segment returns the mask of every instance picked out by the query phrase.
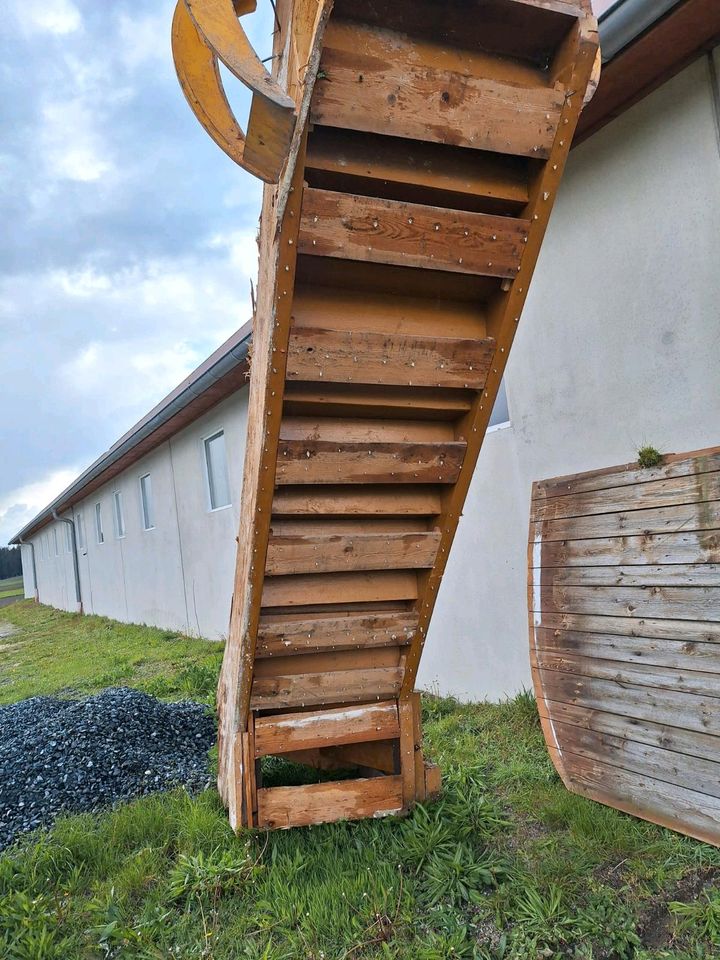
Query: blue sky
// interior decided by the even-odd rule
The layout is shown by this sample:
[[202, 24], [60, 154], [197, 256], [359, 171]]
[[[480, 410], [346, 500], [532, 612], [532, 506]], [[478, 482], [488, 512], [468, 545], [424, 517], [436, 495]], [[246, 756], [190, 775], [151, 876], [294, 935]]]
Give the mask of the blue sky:
[[[256, 235], [261, 186], [224, 156], [194, 119], [177, 84], [169, 47], [173, 2], [140, 3], [136, 0], [10, 0], [0, 45], [3, 106], [0, 115], [0, 299], [2, 427], [2, 464], [0, 468], [0, 545], [250, 316], [249, 281], [257, 269]], [[264, 56], [271, 48], [271, 4], [260, 1], [260, 11], [244, 20], [250, 37]], [[234, 93], [241, 121], [246, 99]]]

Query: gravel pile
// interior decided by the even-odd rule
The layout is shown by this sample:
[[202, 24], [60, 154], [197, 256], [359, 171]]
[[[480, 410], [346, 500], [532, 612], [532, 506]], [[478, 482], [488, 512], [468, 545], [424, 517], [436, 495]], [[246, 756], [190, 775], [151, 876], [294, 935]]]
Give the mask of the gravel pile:
[[50, 825], [60, 812], [90, 811], [182, 784], [191, 791], [203, 790], [210, 782], [207, 753], [215, 739], [215, 723], [204, 706], [192, 702], [164, 703], [135, 689], [113, 688], [83, 700], [61, 700], [50, 697], [34, 697], [0, 709], [0, 849], [6, 847], [22, 832]]

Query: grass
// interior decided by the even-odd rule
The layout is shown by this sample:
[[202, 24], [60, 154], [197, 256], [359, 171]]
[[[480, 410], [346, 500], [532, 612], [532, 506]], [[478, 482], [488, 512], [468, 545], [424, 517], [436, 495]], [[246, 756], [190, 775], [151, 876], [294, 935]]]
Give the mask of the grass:
[[[52, 830], [27, 838], [0, 857], [0, 954], [12, 960], [194, 958], [265, 960], [540, 960], [710, 960], [720, 955], [720, 851], [566, 793], [546, 754], [531, 696], [523, 695], [504, 704], [465, 705], [430, 697], [423, 703], [426, 752], [443, 766], [445, 788], [440, 802], [416, 809], [411, 817], [338, 824], [284, 832], [233, 835], [214, 789], [194, 798], [180, 792], [147, 798], [99, 814], [65, 817]], [[122, 682], [145, 688], [167, 672], [165, 695], [187, 693], [207, 699], [206, 674], [219, 658], [201, 642], [87, 617], [87, 621], [23, 602], [7, 610], [19, 627], [18, 681], [11, 675], [3, 690], [6, 699], [27, 695], [32, 686], [26, 671], [34, 663], [37, 692], [97, 689], [103, 683], [102, 658], [111, 654], [124, 660]], [[69, 644], [72, 663], [49, 678], [42, 674], [54, 635], [57, 655]]]
[[24, 592], [23, 578], [20, 576], [1, 580], [0, 581], [0, 599], [4, 599], [10, 597], [23, 596]]

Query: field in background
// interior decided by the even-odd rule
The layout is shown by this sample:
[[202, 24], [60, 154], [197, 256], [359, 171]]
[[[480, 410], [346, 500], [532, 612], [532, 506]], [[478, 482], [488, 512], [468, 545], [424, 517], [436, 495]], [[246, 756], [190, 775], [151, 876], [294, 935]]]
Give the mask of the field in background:
[[[0, 956], [53, 960], [88, 958], [255, 960], [529, 960], [571, 958], [578, 960], [709, 960], [718, 957], [720, 938], [720, 851], [566, 793], [547, 756], [532, 696], [524, 694], [505, 704], [462, 705], [428, 696], [424, 703], [426, 753], [443, 766], [443, 799], [403, 820], [394, 818], [273, 833], [232, 835], [214, 789], [192, 799], [181, 792], [140, 800], [106, 813], [65, 817], [51, 832], [34, 836], [0, 856]], [[18, 628], [0, 652], [0, 695], [5, 703], [37, 693], [81, 694], [119, 683], [173, 698], [189, 696], [211, 702], [221, 653], [217, 645], [163, 631], [63, 613], [24, 601], [0, 612]]]
[[22, 597], [24, 593], [23, 578], [21, 576], [0, 580], [0, 600], [15, 597]]

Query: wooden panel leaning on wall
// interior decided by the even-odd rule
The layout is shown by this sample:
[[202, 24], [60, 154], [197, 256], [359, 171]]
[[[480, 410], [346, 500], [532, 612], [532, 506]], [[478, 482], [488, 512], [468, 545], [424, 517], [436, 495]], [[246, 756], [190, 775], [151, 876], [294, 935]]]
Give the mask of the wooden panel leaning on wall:
[[716, 845], [720, 844], [720, 447], [696, 453], [665, 457], [660, 467], [641, 470], [634, 464], [536, 483], [533, 488], [529, 551], [530, 648], [535, 688], [545, 736], [554, 764], [569, 790]]
[[[258, 299], [255, 314], [246, 454], [233, 608], [219, 691], [219, 787], [234, 826], [274, 827], [405, 811], [439, 787], [439, 772], [423, 760], [416, 676], [433, 606], [553, 205], [597, 54], [597, 28], [587, 0], [450, 0], [441, 4], [427, 0], [279, 0], [272, 75], [262, 78], [245, 42], [232, 46], [249, 1], [180, 0], [174, 53], [187, 99], [210, 134], [237, 162], [266, 179], [261, 225]], [[291, 787], [261, 784], [263, 755], [283, 756], [322, 770], [355, 769], [352, 780]], [[254, 92], [247, 134], [239, 130], [219, 85], [218, 58]]]

